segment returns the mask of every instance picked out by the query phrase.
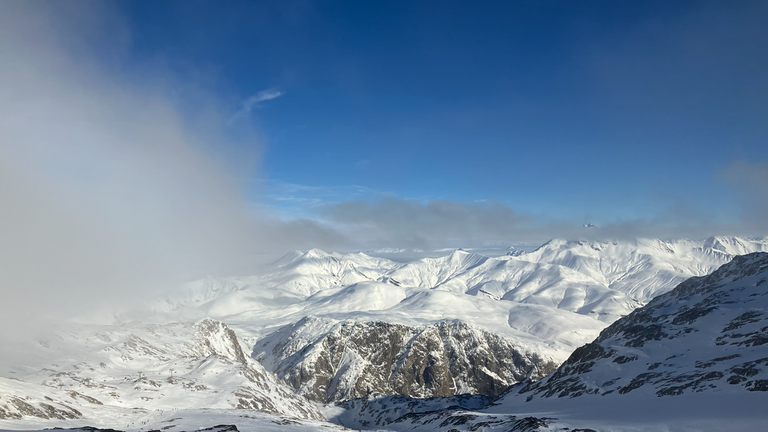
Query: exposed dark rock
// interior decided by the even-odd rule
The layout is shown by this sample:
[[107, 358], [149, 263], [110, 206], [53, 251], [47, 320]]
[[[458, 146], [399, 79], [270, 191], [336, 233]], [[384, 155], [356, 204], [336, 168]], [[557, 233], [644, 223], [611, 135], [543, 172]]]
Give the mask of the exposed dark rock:
[[768, 391], [768, 380], [764, 379], [760, 379], [760, 380], [751, 381], [746, 384], [747, 389], [750, 391]]
[[[256, 344], [253, 356], [276, 373], [300, 393], [315, 401], [327, 402], [365, 397], [371, 394], [399, 394], [416, 397], [450, 396], [470, 392], [491, 397], [499, 396], [512, 385], [529, 377], [539, 378], [554, 370], [556, 364], [535, 354], [528, 353], [504, 338], [458, 321], [442, 322], [432, 325], [415, 327], [381, 322], [330, 322], [315, 318], [306, 318], [298, 323], [284, 328]], [[324, 326], [328, 329], [313, 339], [303, 337], [302, 331]]]
[[618, 356], [620, 357], [616, 357], [613, 361], [615, 363], [622, 364], [637, 360], [637, 356]]

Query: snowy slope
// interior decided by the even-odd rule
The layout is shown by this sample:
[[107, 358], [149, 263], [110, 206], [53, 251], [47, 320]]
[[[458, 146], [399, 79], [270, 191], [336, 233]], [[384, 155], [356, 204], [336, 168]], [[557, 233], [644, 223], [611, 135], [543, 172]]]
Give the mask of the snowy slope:
[[[598, 242], [553, 240], [532, 252], [515, 256], [487, 257], [459, 250], [438, 258], [426, 258], [406, 263], [400, 263], [359, 253], [349, 254], [327, 253], [314, 249], [307, 252], [291, 252], [272, 266], [265, 275], [239, 278], [208, 278], [190, 284], [157, 300], [154, 309], [172, 315], [191, 310], [200, 317], [211, 316], [232, 324], [249, 336], [260, 337], [309, 315], [346, 319], [372, 319], [412, 325], [430, 324], [445, 319], [461, 319], [505, 336], [529, 338], [551, 346], [562, 361], [576, 347], [592, 339], [605, 326], [688, 278], [707, 274], [731, 259], [734, 253], [768, 250], [768, 241], [719, 237], [697, 242], [686, 240], [670, 242], [642, 239], [630, 241]], [[524, 305], [539, 306], [557, 317], [577, 314], [591, 319], [570, 318], [569, 332], [561, 332], [565, 339], [554, 338], [550, 328], [538, 333], [539, 328], [552, 327], [537, 319], [539, 308]], [[524, 317], [530, 312], [533, 321], [527, 322]], [[485, 300], [491, 300], [496, 304], [490, 307]]]
[[41, 367], [31, 364], [13, 367], [0, 381], [0, 428], [3, 420], [40, 419], [92, 419], [102, 417], [104, 412], [114, 412], [115, 419], [111, 426], [126, 426], [119, 418], [133, 418], [137, 412], [171, 411], [181, 409], [245, 409], [302, 419], [324, 419], [315, 406], [297, 395], [245, 353], [234, 332], [221, 322], [206, 318], [198, 323], [122, 327], [90, 326], [61, 330], [52, 338], [39, 342], [38, 357], [56, 360]]
[[738, 257], [709, 276], [689, 279], [667, 294], [658, 297], [649, 304], [605, 329], [595, 341], [576, 350], [558, 370], [546, 379], [526, 386], [509, 399], [515, 401], [523, 397], [527, 400], [573, 397], [619, 397], [633, 392], [646, 396], [671, 397], [700, 392], [736, 393], [768, 391], [768, 267], [768, 253], [756, 253]]
[[[158, 300], [157, 310], [172, 310], [191, 305], [217, 317], [232, 316], [245, 312], [276, 306], [292, 306], [300, 303], [298, 308], [288, 307], [289, 311], [317, 305], [316, 300], [338, 293], [337, 289], [363, 282], [380, 282], [403, 288], [418, 288], [456, 293], [521, 303], [538, 304], [594, 317], [609, 323], [690, 277], [708, 274], [738, 254], [768, 250], [768, 239], [752, 240], [730, 237], [719, 237], [697, 242], [685, 240], [666, 242], [659, 240], [640, 239], [631, 241], [599, 242], [553, 240], [532, 252], [515, 256], [487, 257], [459, 250], [438, 258], [426, 258], [406, 263], [399, 263], [358, 253], [350, 254], [326, 253], [316, 249], [300, 254], [294, 251], [279, 261], [264, 275], [250, 278], [206, 279], [190, 284], [178, 291]], [[344, 296], [335, 296], [333, 304], [337, 306]], [[347, 310], [355, 309], [358, 305], [350, 305]]]
[[322, 420], [302, 419], [268, 414], [255, 411], [207, 408], [166, 411], [137, 409], [129, 410], [107, 406], [99, 408], [99, 415], [94, 417], [62, 421], [58, 420], [27, 417], [23, 420], [0, 420], [0, 431], [21, 430], [31, 432], [42, 432], [54, 429], [64, 432], [143, 432], [152, 431], [185, 432], [193, 431], [208, 432], [314, 432], [350, 431], [345, 427]]

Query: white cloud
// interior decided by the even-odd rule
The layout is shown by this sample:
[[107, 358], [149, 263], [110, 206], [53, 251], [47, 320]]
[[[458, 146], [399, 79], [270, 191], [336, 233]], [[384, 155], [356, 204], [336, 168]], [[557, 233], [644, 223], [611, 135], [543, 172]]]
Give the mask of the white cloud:
[[275, 89], [268, 89], [259, 92], [246, 99], [242, 104], [242, 108], [230, 118], [230, 124], [241, 118], [246, 117], [253, 109], [257, 105], [262, 102], [272, 100], [282, 96], [286, 93]]
[[[669, 239], [678, 238], [691, 238], [695, 239], [724, 234], [743, 235], [748, 233], [743, 225], [718, 223], [696, 208], [680, 203], [671, 206], [652, 219], [606, 221], [595, 228], [586, 229], [583, 225], [592, 221], [561, 220], [516, 211], [498, 202], [488, 201], [468, 203], [446, 200], [437, 200], [424, 202], [387, 197], [379, 200], [358, 200], [329, 203], [322, 207], [323, 214], [333, 226], [366, 247], [409, 247], [425, 249], [445, 247], [474, 247], [490, 242], [507, 241], [517, 243], [541, 243], [552, 238], [578, 238], [611, 239], [645, 237]], [[765, 177], [757, 167], [749, 177], [758, 183]]]

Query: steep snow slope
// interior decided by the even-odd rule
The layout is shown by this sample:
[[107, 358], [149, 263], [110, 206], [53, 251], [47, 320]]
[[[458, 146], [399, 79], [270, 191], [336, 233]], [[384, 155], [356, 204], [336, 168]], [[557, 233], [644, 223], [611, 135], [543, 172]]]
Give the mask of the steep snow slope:
[[31, 417], [43, 419], [92, 419], [101, 417], [105, 411], [116, 413], [114, 426], [125, 426], [120, 418], [132, 418], [136, 410], [143, 412], [163, 410], [215, 408], [220, 409], [249, 409], [272, 414], [308, 419], [323, 419], [315, 406], [298, 396], [244, 352], [234, 332], [221, 322], [206, 319], [194, 324], [151, 325], [140, 327], [83, 327], [61, 331], [54, 337], [40, 343], [38, 356], [56, 359], [45, 367], [19, 366], [10, 369], [6, 377], [0, 378], [0, 420], [18, 420]]

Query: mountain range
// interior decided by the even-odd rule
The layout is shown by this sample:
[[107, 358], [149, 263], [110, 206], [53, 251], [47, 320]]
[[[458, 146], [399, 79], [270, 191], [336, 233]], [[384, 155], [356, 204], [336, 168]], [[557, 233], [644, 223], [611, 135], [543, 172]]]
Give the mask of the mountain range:
[[[458, 249], [440, 257], [401, 262], [362, 253], [290, 252], [256, 277], [208, 277], [178, 287], [150, 301], [144, 309], [124, 312], [108, 324], [65, 324], [50, 337], [29, 342], [36, 361], [4, 366], [0, 374], [0, 428], [38, 428], [62, 425], [107, 427], [125, 430], [189, 430], [191, 419], [210, 425], [245, 414], [239, 424], [260, 424], [259, 428], [310, 430], [334, 427], [325, 418], [358, 428], [383, 427], [401, 430], [405, 425], [431, 431], [438, 418], [452, 428], [474, 427], [494, 415], [498, 421], [477, 428], [542, 428], [560, 424], [541, 414], [547, 410], [565, 412], [582, 401], [605, 394], [600, 403], [625, 397], [675, 396], [695, 393], [735, 392], [751, 404], [764, 385], [761, 345], [764, 335], [760, 276], [765, 255], [736, 256], [768, 250], [768, 238], [713, 237], [703, 241], [639, 239], [628, 241], [553, 240], [530, 252], [490, 257]], [[728, 294], [707, 294], [730, 276]], [[711, 329], [719, 329], [717, 344], [699, 337]], [[715, 318], [723, 303], [735, 305]], [[650, 348], [670, 340], [668, 348]], [[753, 286], [738, 285], [756, 278]]]

